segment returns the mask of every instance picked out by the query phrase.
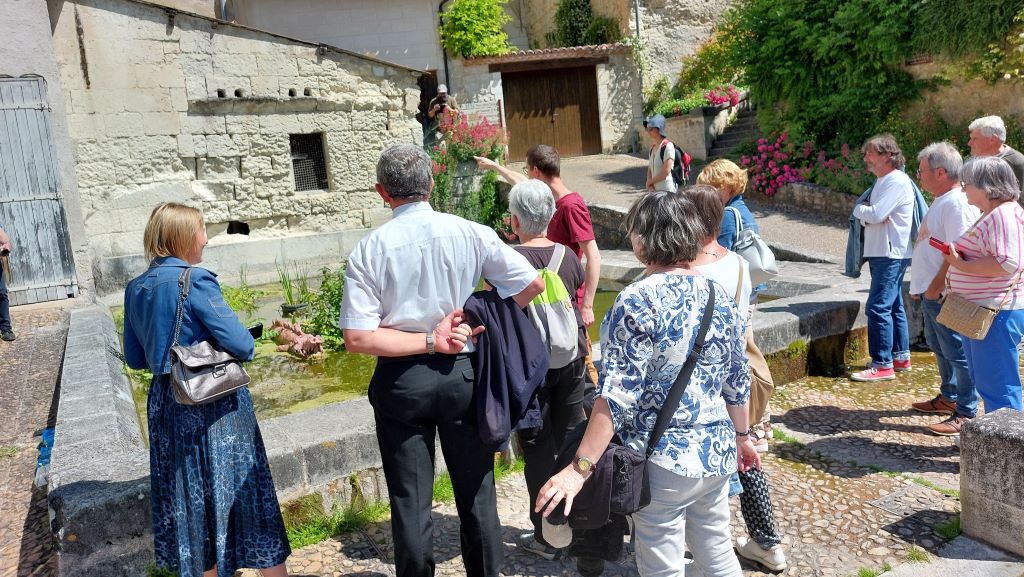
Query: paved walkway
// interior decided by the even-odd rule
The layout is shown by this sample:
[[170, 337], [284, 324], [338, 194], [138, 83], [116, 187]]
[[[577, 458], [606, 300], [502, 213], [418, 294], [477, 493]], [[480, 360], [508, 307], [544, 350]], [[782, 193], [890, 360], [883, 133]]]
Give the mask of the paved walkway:
[[34, 483], [35, 467], [41, 430], [53, 424], [55, 414], [51, 413], [54, 391], [59, 377], [67, 329], [65, 309], [70, 302], [16, 307], [12, 309], [12, 320], [18, 339], [11, 343], [0, 342], [0, 497], [0, 577], [56, 577], [56, 555], [50, 534], [45, 489], [36, 489]]

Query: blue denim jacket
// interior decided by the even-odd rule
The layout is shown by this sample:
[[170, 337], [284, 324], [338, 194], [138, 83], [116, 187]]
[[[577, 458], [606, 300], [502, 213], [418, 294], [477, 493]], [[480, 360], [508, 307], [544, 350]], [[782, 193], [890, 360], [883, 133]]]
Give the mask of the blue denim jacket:
[[717, 240], [719, 244], [732, 251], [737, 231], [734, 212], [728, 208], [734, 208], [739, 212], [744, 228], [752, 229], [755, 233], [759, 233], [759, 228], [753, 215], [746, 205], [742, 195], [737, 195], [730, 200], [726, 205]]
[[[170, 372], [168, 353], [173, 335], [179, 290], [178, 281], [182, 271], [190, 265], [176, 257], [161, 257], [153, 260], [148, 270], [128, 283], [124, 298], [124, 353], [127, 364], [134, 369], [149, 369], [155, 376]], [[183, 310], [183, 320], [178, 344], [189, 345], [209, 339], [241, 361], [251, 360], [254, 355], [254, 340], [224, 299], [215, 274], [205, 269], [196, 267], [192, 270], [190, 291]]]

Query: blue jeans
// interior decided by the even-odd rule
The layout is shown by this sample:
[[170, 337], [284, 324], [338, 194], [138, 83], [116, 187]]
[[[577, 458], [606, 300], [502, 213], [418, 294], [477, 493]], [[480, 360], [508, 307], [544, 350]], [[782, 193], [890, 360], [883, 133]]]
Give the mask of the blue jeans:
[[902, 296], [902, 286], [905, 272], [911, 259], [893, 259], [885, 257], [872, 257], [867, 259], [871, 275], [871, 282], [865, 311], [867, 316], [869, 349], [873, 368], [893, 368], [893, 359], [906, 360], [910, 358], [909, 347], [909, 329]]
[[976, 416], [978, 401], [978, 395], [968, 365], [963, 340], [960, 335], [935, 320], [941, 308], [941, 302], [930, 300], [921, 295], [920, 301], [923, 314], [925, 339], [935, 356], [941, 381], [940, 388], [940, 395], [947, 400], [957, 404], [956, 413], [962, 416], [972, 418]]
[[962, 340], [970, 372], [981, 398], [984, 402], [986, 413], [990, 413], [1002, 407], [1022, 411], [1022, 385], [1019, 366], [1019, 355], [1018, 346], [1024, 333], [1024, 310], [1003, 310], [998, 313], [985, 339], [979, 340], [964, 338]]
[[0, 331], [11, 331], [12, 329], [11, 319], [9, 309], [9, 302], [8, 291], [6, 286], [2, 267], [0, 267]]

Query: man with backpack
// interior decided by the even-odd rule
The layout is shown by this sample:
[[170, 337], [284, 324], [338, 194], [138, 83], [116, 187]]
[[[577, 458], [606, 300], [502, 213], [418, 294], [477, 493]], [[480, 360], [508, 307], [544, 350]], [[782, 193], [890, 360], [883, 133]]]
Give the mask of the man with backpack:
[[652, 144], [649, 155], [649, 164], [645, 186], [647, 190], [674, 192], [682, 185], [686, 183], [689, 176], [691, 157], [668, 139], [665, 132], [666, 120], [664, 116], [659, 114], [648, 118], [643, 123]]
[[[555, 212], [555, 202], [549, 186], [539, 180], [531, 179], [516, 184], [509, 193], [509, 207], [512, 217], [512, 227], [522, 243], [514, 248], [537, 269], [545, 283], [545, 291], [533, 299], [527, 307], [528, 316], [541, 333], [549, 347], [551, 360], [545, 382], [538, 394], [543, 423], [542, 427], [518, 431], [525, 463], [524, 473], [531, 502], [535, 502], [540, 488], [555, 471], [555, 462], [566, 435], [584, 420], [584, 389], [585, 357], [587, 353], [585, 327], [575, 297], [576, 291], [584, 283], [584, 269], [577, 255], [565, 246], [547, 239], [548, 226]], [[559, 552], [542, 537], [542, 516], [530, 506], [530, 515], [535, 531], [520, 536], [517, 546], [548, 559], [554, 559]]]

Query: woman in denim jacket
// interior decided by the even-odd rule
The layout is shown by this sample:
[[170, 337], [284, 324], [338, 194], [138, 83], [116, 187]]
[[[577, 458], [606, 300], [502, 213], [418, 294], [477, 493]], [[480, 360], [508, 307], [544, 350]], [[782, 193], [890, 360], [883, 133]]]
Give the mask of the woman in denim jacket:
[[[286, 577], [284, 562], [290, 551], [267, 459], [247, 387], [212, 402], [199, 405], [182, 405], [175, 402], [169, 377], [170, 357], [179, 291], [178, 280], [185, 269], [200, 262], [208, 238], [200, 210], [171, 202], [155, 207], [144, 232], [145, 253], [151, 262], [147, 271], [127, 284], [124, 301], [124, 351], [127, 364], [134, 369], [149, 369], [154, 375], [147, 402], [151, 476], [151, 496], [156, 565], [186, 577], [230, 577], [241, 567], [259, 568], [265, 577]], [[179, 344], [187, 346], [209, 339], [242, 361], [254, 357], [254, 340], [224, 300], [214, 273], [201, 268], [193, 268], [189, 295], [184, 305]]]

